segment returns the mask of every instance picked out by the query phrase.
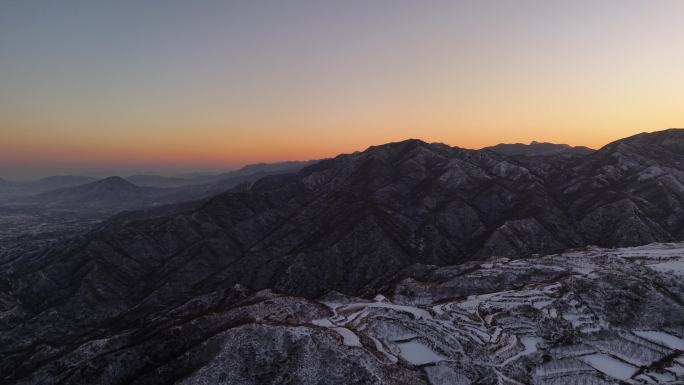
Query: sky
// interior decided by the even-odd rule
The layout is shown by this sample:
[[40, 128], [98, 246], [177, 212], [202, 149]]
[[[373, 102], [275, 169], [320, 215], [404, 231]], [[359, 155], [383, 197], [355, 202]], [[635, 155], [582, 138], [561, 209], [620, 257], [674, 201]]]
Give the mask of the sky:
[[597, 148], [609, 142], [636, 133], [684, 126], [684, 0], [513, 1], [369, 0], [257, 0], [235, 1], [201, 0], [80, 0], [0, 1], [0, 177], [17, 179], [64, 173], [114, 173], [222, 170], [249, 163], [322, 158], [411, 137], [473, 149], [504, 142], [550, 141]]

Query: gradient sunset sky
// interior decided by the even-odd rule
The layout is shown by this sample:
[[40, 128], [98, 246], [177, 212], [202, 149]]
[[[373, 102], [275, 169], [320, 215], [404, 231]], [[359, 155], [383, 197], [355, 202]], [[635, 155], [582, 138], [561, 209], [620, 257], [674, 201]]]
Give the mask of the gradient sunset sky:
[[68, 1], [0, 1], [0, 178], [21, 178], [68, 173], [115, 173], [223, 169], [254, 162], [321, 158], [411, 137], [469, 148], [477, 148], [502, 142], [552, 141], [597, 148], [613, 140], [640, 132], [684, 126], [684, 0], [511, 1], [298, 0], [260, 1], [166, 0]]

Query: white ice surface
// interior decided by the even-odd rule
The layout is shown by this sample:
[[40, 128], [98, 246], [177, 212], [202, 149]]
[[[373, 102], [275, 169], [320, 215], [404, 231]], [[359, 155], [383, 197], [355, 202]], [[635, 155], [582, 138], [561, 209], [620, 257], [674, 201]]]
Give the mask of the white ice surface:
[[664, 332], [656, 331], [635, 331], [634, 334], [653, 342], [666, 346], [672, 349], [679, 350], [684, 350], [684, 341], [682, 339]]
[[343, 344], [349, 346], [362, 347], [359, 338], [355, 333], [348, 329], [344, 327], [339, 327], [334, 325], [329, 319], [325, 318], [326, 319], [316, 319], [311, 321], [311, 323], [317, 326], [328, 328], [334, 331], [340, 335], [343, 339]]
[[682, 275], [684, 275], [684, 260], [670, 260], [668, 261], [660, 262], [647, 265], [650, 268], [656, 270], [660, 272], [667, 272]]
[[626, 380], [632, 377], [637, 372], [638, 368], [605, 354], [593, 354], [577, 358], [599, 371], [617, 379]]
[[399, 348], [401, 357], [413, 365], [422, 365], [424, 364], [438, 362], [446, 359], [447, 358], [436, 353], [424, 344], [417, 341], [406, 342], [397, 344], [398, 348]]
[[331, 321], [327, 318], [323, 318], [325, 319], [316, 319], [311, 321], [311, 323], [317, 326], [326, 327], [332, 327], [334, 326]]

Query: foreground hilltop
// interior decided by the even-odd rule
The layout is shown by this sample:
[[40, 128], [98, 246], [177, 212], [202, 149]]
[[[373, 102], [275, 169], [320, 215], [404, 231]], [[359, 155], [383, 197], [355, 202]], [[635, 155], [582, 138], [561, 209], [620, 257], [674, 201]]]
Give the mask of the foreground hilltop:
[[617, 249], [592, 248], [555, 255], [516, 260], [500, 258], [448, 267], [414, 265], [383, 281], [383, 291], [364, 299], [333, 292], [315, 300], [263, 290], [256, 292], [239, 285], [204, 292], [172, 306], [145, 308], [146, 299], [116, 321], [86, 328], [73, 327], [81, 320], [91, 318], [86, 309], [72, 321], [55, 315], [40, 328], [32, 321], [3, 328], [0, 349], [3, 384], [254, 384], [390, 384], [394, 385], [513, 384], [561, 385], [582, 384], [680, 384], [684, 376], [684, 284], [684, 243]]

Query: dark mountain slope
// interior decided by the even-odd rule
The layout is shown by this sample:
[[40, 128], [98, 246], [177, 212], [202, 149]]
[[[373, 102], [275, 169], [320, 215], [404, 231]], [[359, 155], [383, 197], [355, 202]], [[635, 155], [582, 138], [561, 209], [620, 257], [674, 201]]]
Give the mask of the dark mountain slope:
[[684, 201], [684, 130], [673, 129], [649, 134], [641, 134], [609, 144], [590, 156], [581, 166], [556, 175], [556, 183], [562, 187], [562, 197], [569, 203], [568, 210], [577, 221], [587, 243], [603, 246], [624, 246], [679, 239], [683, 239]]

